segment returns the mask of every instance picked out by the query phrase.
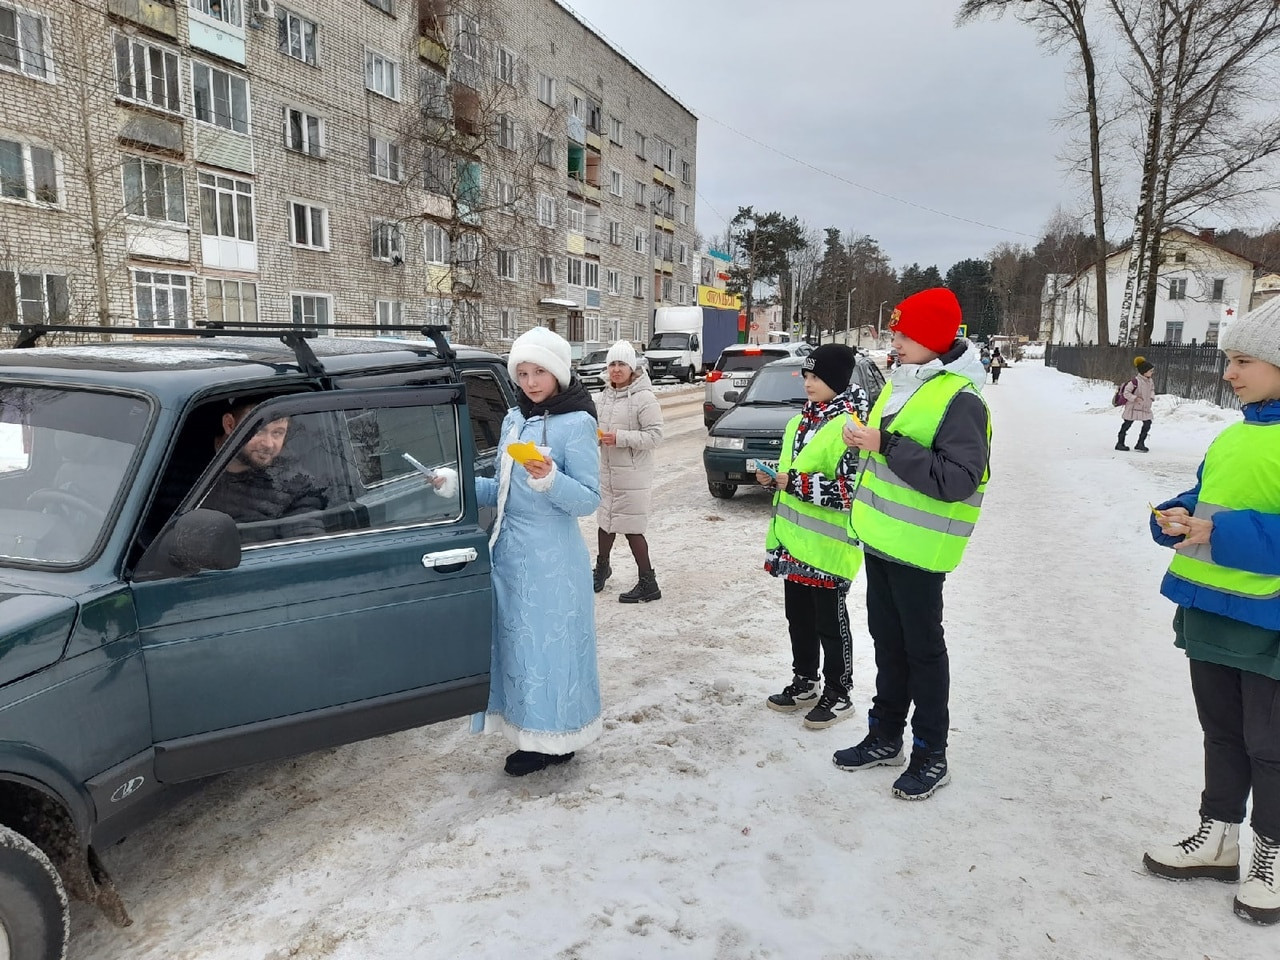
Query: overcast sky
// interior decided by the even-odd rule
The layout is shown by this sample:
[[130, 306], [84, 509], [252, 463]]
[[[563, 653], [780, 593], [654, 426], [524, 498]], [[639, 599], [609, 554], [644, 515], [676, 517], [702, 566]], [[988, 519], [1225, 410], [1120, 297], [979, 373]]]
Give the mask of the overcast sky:
[[[569, 0], [567, 3], [698, 116], [697, 225], [705, 237], [720, 233], [741, 204], [797, 216], [814, 228], [833, 226], [874, 237], [897, 268], [915, 262], [945, 271], [957, 260], [985, 257], [1001, 241], [1034, 245], [1056, 207], [1087, 211], [1086, 184], [1068, 174], [1064, 160], [1075, 132], [1056, 122], [1067, 111], [1073, 63], [1067, 56], [1052, 57], [1036, 43], [1032, 29], [1008, 17], [954, 27], [957, 0]], [[1257, 225], [1280, 216], [1273, 208]]]

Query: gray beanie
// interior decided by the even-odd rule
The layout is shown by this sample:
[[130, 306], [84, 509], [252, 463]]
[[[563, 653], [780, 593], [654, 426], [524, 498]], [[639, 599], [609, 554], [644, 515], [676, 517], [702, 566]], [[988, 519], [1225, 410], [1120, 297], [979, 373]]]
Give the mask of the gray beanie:
[[1237, 351], [1280, 367], [1280, 294], [1267, 300], [1264, 305], [1227, 323], [1219, 337], [1219, 349]]

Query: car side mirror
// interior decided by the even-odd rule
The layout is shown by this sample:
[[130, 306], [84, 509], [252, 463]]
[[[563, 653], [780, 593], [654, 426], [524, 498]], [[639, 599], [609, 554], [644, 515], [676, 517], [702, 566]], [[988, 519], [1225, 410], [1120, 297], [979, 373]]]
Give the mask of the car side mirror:
[[724, 400], [729, 403], [736, 403], [739, 399], [741, 395], [739, 391], [727, 391], [724, 395]]
[[224, 570], [237, 568], [241, 561], [241, 539], [234, 520], [225, 513], [206, 509], [196, 509], [180, 516], [148, 547], [138, 565], [134, 579], [141, 581], [189, 576], [205, 570]]

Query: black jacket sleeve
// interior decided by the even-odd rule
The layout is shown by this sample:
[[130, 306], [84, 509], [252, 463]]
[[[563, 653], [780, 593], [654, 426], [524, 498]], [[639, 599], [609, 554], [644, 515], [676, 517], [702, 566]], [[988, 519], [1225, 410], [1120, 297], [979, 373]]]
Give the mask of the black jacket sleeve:
[[926, 447], [914, 440], [892, 432], [892, 420], [883, 431], [880, 451], [895, 474], [917, 491], [942, 502], [958, 502], [966, 499], [975, 493], [987, 469], [989, 456], [987, 433], [988, 414], [986, 406], [978, 396], [963, 391], [954, 397], [938, 428], [931, 447]]

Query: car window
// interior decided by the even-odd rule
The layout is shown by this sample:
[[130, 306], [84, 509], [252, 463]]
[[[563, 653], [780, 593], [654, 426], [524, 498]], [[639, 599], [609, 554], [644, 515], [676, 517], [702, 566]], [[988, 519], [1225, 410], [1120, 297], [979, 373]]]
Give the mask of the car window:
[[798, 402], [803, 403], [806, 399], [803, 383], [802, 368], [798, 365], [787, 364], [778, 366], [764, 366], [755, 376], [743, 394], [740, 403], [744, 404], [757, 403]]
[[879, 367], [872, 361], [865, 359], [860, 359], [856, 366], [856, 373], [858, 381], [868, 394], [870, 402], [874, 403], [884, 386], [885, 380]]
[[496, 448], [500, 440], [502, 423], [508, 409], [508, 400], [496, 378], [490, 374], [468, 371], [463, 374], [467, 389], [469, 413], [477, 454], [483, 454]]
[[0, 387], [0, 426], [4, 427], [0, 457], [12, 466], [0, 474], [0, 563], [79, 564], [87, 561], [109, 526], [114, 506], [127, 486], [132, 461], [150, 420], [150, 405], [141, 398], [80, 390], [8, 385]]
[[599, 364], [605, 362], [607, 355], [607, 351], [594, 351], [588, 354], [581, 362], [584, 364]]
[[767, 349], [751, 352], [735, 350], [723, 352], [717, 361], [715, 369], [727, 372], [740, 371], [753, 371], [758, 369], [766, 363], [789, 356], [785, 350]]

